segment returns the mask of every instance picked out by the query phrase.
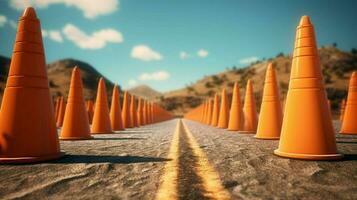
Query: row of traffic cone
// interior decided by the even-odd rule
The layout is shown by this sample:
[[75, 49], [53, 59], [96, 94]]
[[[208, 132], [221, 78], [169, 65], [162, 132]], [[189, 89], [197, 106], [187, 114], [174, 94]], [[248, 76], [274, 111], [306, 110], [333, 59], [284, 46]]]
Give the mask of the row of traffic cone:
[[[218, 124], [215, 123], [217, 118], [217, 111], [218, 99], [216, 94], [213, 105], [215, 114], [210, 116], [211, 100], [205, 102], [200, 106], [185, 115], [186, 118], [230, 130], [256, 133], [255, 137], [261, 139], [280, 139], [278, 149], [274, 151], [275, 154], [284, 157], [315, 160], [323, 160], [338, 159], [342, 157], [337, 151], [331, 115], [327, 97], [324, 87], [317, 51], [316, 41], [313, 26], [310, 21], [309, 17], [303, 15], [297, 28], [295, 45], [293, 57], [289, 88], [284, 108], [284, 117], [281, 108], [277, 82], [274, 67], [269, 63], [265, 79], [262, 102], [258, 121], [257, 113], [255, 107], [253, 89], [251, 81], [247, 82], [246, 92], [243, 110], [242, 110], [237, 82], [234, 86], [230, 114], [228, 111], [226, 90], [222, 90], [220, 111], [218, 118]], [[357, 123], [353, 123], [357, 117], [357, 73], [353, 71], [350, 83], [346, 105], [341, 106], [342, 134], [357, 134]]]
[[[145, 125], [165, 120], [170, 119], [171, 115], [163, 110], [161, 107], [155, 104], [139, 98], [138, 109], [136, 103], [136, 99], [134, 95], [130, 96], [128, 92], [124, 93], [123, 109], [121, 109], [119, 90], [117, 84], [113, 88], [111, 108], [109, 112], [106, 90], [104, 80], [102, 77], [99, 82], [96, 103], [93, 107], [93, 102], [89, 100], [86, 105], [82, 92], [83, 90], [79, 67], [74, 67], [72, 75], [67, 105], [65, 102], [63, 97], [57, 97], [55, 107], [55, 114], [60, 113], [56, 116], [57, 128], [62, 127], [60, 139], [68, 140], [83, 139], [87, 139], [91, 138], [90, 134], [111, 133], [114, 131], [120, 131], [129, 128], [139, 127]], [[89, 124], [92, 124], [91, 131], [89, 131]], [[159, 115], [162, 117], [159, 119]]]
[[[70, 88], [67, 103], [63, 97], [57, 98], [55, 106], [53, 105], [50, 93], [45, 61], [40, 22], [33, 8], [28, 7], [20, 18], [8, 77], [2, 101], [0, 113], [0, 163], [19, 163], [36, 162], [59, 158], [64, 154], [61, 151], [56, 127], [62, 127], [60, 139], [91, 139], [89, 122], [93, 116], [92, 133], [109, 133], [115, 130], [153, 123], [169, 119], [172, 117], [169, 113], [157, 105], [145, 102], [144, 107], [149, 110], [142, 113], [139, 107], [139, 115], [146, 116], [147, 121], [143, 121], [139, 124], [135, 122], [136, 112], [135, 97], [132, 96], [130, 109], [128, 104], [123, 108], [131, 111], [120, 112], [119, 92], [117, 87], [114, 88], [111, 112], [109, 114], [107, 98], [104, 81], [102, 78], [99, 82], [97, 97], [93, 113], [93, 102], [84, 103], [83, 90], [79, 67], [74, 67], [72, 74]], [[123, 119], [129, 120], [131, 124], [121, 124]], [[129, 102], [128, 95], [126, 92], [124, 102]]]
[[234, 84], [231, 105], [229, 109], [227, 94], [225, 89], [222, 90], [220, 106], [219, 103], [219, 94], [215, 95], [214, 100], [210, 99], [208, 100], [202, 105], [185, 115], [185, 118], [196, 120], [206, 124], [232, 131], [239, 131], [242, 133], [256, 133], [256, 137], [262, 139], [279, 139], [281, 123], [282, 121], [282, 113], [280, 103], [279, 93], [277, 85], [275, 69], [270, 63], [267, 68], [267, 71], [264, 90], [259, 123], [258, 122], [258, 117], [254, 95], [252, 80], [247, 81], [245, 96], [244, 101], [244, 107], [241, 102], [239, 86], [237, 82]]

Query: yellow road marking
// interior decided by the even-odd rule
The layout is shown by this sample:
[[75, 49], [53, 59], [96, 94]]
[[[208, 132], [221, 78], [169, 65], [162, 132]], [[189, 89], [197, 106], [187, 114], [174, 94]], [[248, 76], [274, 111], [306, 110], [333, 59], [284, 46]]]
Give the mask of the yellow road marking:
[[198, 175], [202, 180], [204, 189], [204, 190], [208, 193], [204, 195], [208, 197], [211, 199], [222, 200], [226, 200], [231, 199], [229, 192], [225, 190], [225, 189], [221, 183], [220, 177], [213, 167], [210, 165], [208, 160], [204, 153], [201, 149], [198, 144], [195, 140], [192, 134], [185, 124], [185, 123], [182, 122], [188, 138], [188, 142], [193, 150], [194, 153], [197, 157], [198, 161], [198, 165], [196, 167], [196, 171]]
[[168, 158], [172, 160], [167, 162], [164, 168], [164, 173], [162, 177], [161, 176], [160, 186], [156, 195], [156, 200], [173, 200], [178, 199], [177, 196], [178, 187], [177, 183], [178, 177], [179, 163], [178, 165], [179, 143], [180, 121], [178, 121], [173, 138], [171, 144], [168, 156]]
[[[198, 144], [195, 140], [192, 134], [184, 123], [180, 119], [177, 124], [169, 152], [168, 157], [171, 160], [167, 162], [164, 168], [164, 173], [161, 177], [160, 186], [156, 195], [156, 200], [175, 200], [179, 198], [178, 191], [178, 184], [179, 161], [179, 137], [180, 131], [185, 131], [187, 136], [188, 140], [187, 142], [192, 149], [194, 154], [197, 159], [197, 163], [195, 167], [195, 171], [199, 177], [202, 181], [202, 186], [205, 193], [204, 196], [210, 199], [217, 200], [226, 200], [231, 199], [229, 192], [225, 190], [221, 183], [221, 181], [218, 174], [215, 170], [210, 164], [205, 154], [200, 148]], [[180, 129], [181, 122], [183, 126], [183, 129]]]

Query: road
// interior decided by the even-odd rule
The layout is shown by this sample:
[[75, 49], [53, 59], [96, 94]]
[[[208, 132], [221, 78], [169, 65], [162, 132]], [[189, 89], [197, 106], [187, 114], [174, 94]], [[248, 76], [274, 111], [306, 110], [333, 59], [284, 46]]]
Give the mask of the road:
[[[174, 119], [169, 121], [119, 132], [115, 134], [94, 135], [94, 140], [72, 141], [61, 141], [61, 149], [66, 152], [66, 156], [56, 161], [37, 164], [15, 165], [0, 165], [0, 195], [1, 199], [77, 199], [202, 199], [270, 199], [274, 197], [280, 199], [357, 199], [357, 137], [336, 135], [339, 152], [345, 153], [345, 159], [341, 161], [327, 162], [322, 162], [295, 160], [281, 158], [271, 154], [277, 146], [279, 141], [266, 141], [258, 140], [247, 134], [241, 134], [211, 127], [187, 120]], [[335, 122], [336, 130], [340, 124]]]

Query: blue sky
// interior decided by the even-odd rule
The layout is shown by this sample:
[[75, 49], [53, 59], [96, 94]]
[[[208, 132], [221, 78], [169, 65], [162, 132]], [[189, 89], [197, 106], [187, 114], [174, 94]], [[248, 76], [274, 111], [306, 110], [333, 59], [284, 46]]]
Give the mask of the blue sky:
[[301, 15], [309, 15], [314, 25], [319, 46], [337, 43], [339, 48], [347, 50], [357, 46], [357, 1], [348, 0], [213, 0], [75, 0], [0, 0], [0, 54], [11, 57], [17, 22], [27, 4], [34, 6], [41, 21], [43, 32], [47, 63], [64, 58], [74, 58], [88, 62], [104, 75], [124, 88], [132, 87], [136, 84], [146, 84], [160, 91], [166, 91], [180, 88], [207, 75], [222, 71], [227, 67], [237, 66], [242, 67], [257, 59], [273, 57], [280, 52], [291, 53], [293, 46], [295, 34], [295, 29]]

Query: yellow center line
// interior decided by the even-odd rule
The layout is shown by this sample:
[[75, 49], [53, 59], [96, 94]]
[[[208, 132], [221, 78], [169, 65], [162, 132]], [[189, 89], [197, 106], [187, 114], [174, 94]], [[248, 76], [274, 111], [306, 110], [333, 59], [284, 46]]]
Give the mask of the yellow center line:
[[[175, 200], [179, 198], [178, 189], [178, 184], [179, 160], [179, 134], [187, 134], [187, 142], [192, 149], [193, 153], [197, 158], [197, 162], [194, 168], [197, 175], [202, 181], [202, 185], [205, 197], [215, 200], [226, 200], [231, 199], [229, 192], [225, 190], [222, 184], [219, 176], [215, 169], [210, 165], [208, 160], [204, 152], [200, 148], [198, 144], [195, 140], [192, 134], [184, 123], [180, 119], [177, 124], [173, 138], [171, 144], [168, 156], [169, 160], [166, 164], [164, 168], [164, 173], [161, 177], [160, 186], [156, 195], [156, 200]], [[182, 123], [183, 129], [179, 127]]]
[[173, 138], [171, 144], [169, 151], [168, 158], [172, 160], [168, 161], [167, 162], [164, 168], [164, 174], [165, 175], [161, 176], [160, 186], [156, 195], [156, 200], [173, 200], [178, 199], [177, 192], [178, 188], [177, 179], [178, 181], [179, 160], [178, 162], [179, 146], [179, 141], [180, 125], [180, 121], [178, 121]]
[[198, 144], [195, 140], [192, 134], [188, 128], [185, 123], [182, 122], [185, 130], [187, 134], [188, 142], [193, 150], [194, 154], [197, 156], [198, 162], [196, 167], [196, 171], [198, 175], [201, 179], [203, 183], [204, 190], [208, 193], [204, 195], [211, 199], [220, 200], [226, 200], [231, 199], [229, 192], [224, 188], [221, 182], [219, 175], [211, 165], [210, 165], [208, 160], [205, 154], [201, 149]]

